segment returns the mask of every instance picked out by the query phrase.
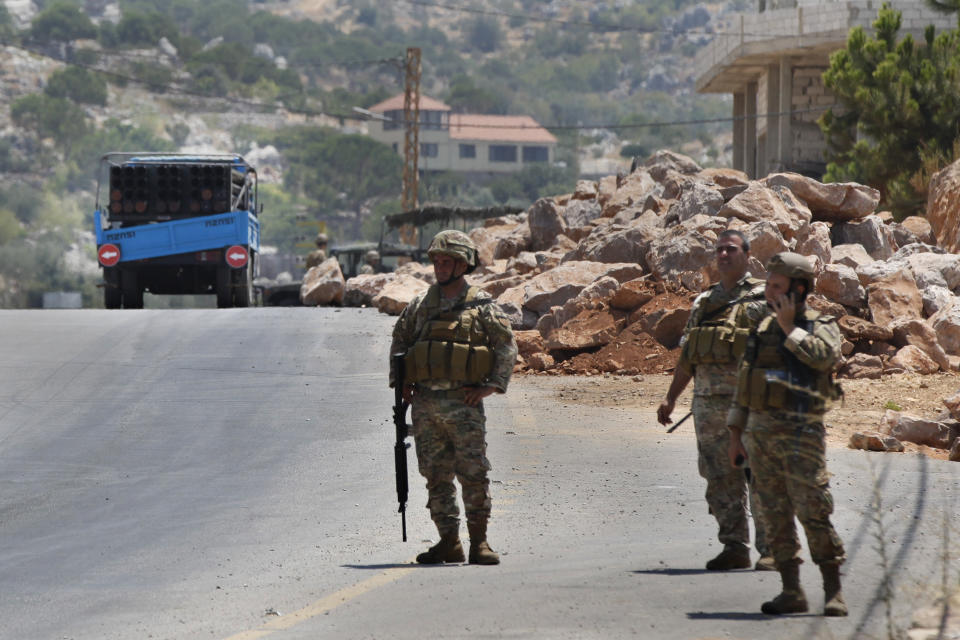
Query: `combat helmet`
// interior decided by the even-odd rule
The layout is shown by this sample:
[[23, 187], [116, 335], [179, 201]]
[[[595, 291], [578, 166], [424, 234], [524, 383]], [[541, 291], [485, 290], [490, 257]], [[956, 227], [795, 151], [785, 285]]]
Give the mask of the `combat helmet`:
[[786, 276], [792, 279], [796, 278], [806, 281], [808, 285], [808, 291], [812, 291], [814, 286], [815, 278], [815, 270], [809, 259], [799, 254], [791, 252], [782, 252], [773, 256], [767, 263], [766, 268], [767, 272], [776, 273]]
[[445, 255], [464, 261], [468, 267], [466, 273], [472, 273], [478, 265], [477, 249], [475, 244], [465, 233], [455, 230], [443, 230], [436, 234], [427, 251], [429, 257], [436, 255]]
[[365, 262], [370, 263], [378, 262], [380, 259], [380, 254], [375, 250], [370, 250], [365, 253], [364, 258]]
[[318, 246], [322, 246], [328, 244], [328, 237], [324, 232], [319, 232], [315, 239], [315, 244]]

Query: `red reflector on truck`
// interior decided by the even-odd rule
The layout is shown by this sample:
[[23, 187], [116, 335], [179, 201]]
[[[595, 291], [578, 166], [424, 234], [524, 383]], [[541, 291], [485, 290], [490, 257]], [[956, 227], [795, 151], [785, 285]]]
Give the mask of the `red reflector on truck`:
[[248, 260], [248, 253], [245, 247], [238, 245], [233, 245], [227, 249], [225, 257], [227, 263], [234, 268], [240, 268], [246, 265]]

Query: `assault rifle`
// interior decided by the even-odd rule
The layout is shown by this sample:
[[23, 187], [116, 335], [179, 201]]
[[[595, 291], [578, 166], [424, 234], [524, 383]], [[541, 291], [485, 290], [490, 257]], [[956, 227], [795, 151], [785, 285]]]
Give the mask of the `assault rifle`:
[[688, 419], [692, 416], [692, 411], [685, 415], [677, 422], [668, 429], [666, 433], [671, 433], [675, 430]]
[[409, 426], [406, 422], [406, 414], [409, 403], [403, 399], [403, 389], [405, 376], [404, 363], [404, 354], [392, 354], [395, 376], [394, 380], [395, 394], [395, 403], [393, 409], [393, 413], [396, 435], [396, 440], [394, 448], [396, 487], [402, 526], [402, 541], [407, 542], [405, 509], [408, 498], [408, 482], [407, 459], [406, 451], [409, 446], [405, 441], [409, 433]]

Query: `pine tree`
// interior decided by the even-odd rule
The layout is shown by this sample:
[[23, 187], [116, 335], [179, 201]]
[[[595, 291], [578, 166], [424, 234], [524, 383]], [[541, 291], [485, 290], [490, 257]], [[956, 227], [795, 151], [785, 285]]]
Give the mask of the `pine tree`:
[[884, 3], [873, 25], [877, 34], [872, 38], [860, 26], [851, 30], [846, 48], [835, 52], [823, 77], [825, 85], [834, 93], [840, 106], [829, 110], [818, 120], [828, 145], [826, 181], [856, 181], [876, 187], [882, 192], [882, 204], [900, 218], [922, 212], [930, 170], [953, 161], [954, 142], [958, 139], [960, 119], [960, 34], [954, 29], [936, 35], [932, 25], [925, 30], [923, 43], [917, 44], [909, 33], [898, 42], [897, 35], [901, 26], [901, 14]]

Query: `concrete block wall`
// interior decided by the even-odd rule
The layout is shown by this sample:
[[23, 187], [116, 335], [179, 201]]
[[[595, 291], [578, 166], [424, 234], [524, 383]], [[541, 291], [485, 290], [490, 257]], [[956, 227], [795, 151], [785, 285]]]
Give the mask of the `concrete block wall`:
[[802, 164], [822, 163], [825, 146], [824, 138], [816, 121], [823, 114], [823, 110], [813, 108], [829, 106], [835, 104], [835, 98], [823, 83], [822, 77], [825, 67], [819, 66], [796, 66], [792, 73], [792, 110], [803, 112], [793, 114], [791, 129], [793, 141], [792, 161]]

